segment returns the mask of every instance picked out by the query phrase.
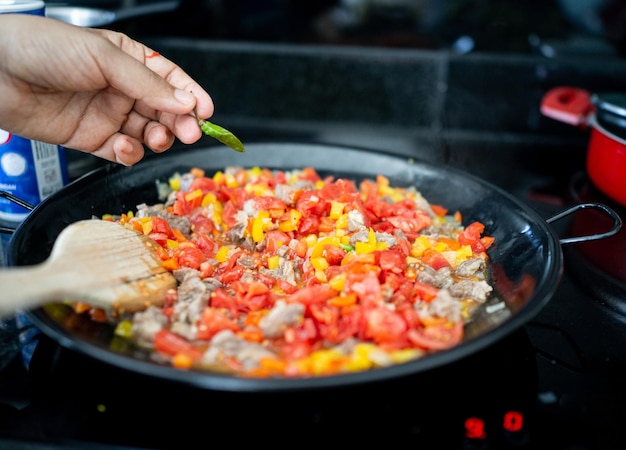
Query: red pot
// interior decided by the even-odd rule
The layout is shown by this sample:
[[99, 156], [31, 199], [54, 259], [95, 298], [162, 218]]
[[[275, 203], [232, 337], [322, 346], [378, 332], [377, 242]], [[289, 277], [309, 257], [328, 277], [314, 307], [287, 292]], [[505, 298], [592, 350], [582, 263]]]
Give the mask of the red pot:
[[558, 87], [547, 92], [542, 99], [541, 111], [545, 116], [585, 129], [591, 128], [591, 133], [586, 161], [586, 168], [588, 176], [595, 186], [606, 195], [626, 207], [626, 95], [615, 93], [601, 94], [591, 94], [583, 89], [572, 87]]

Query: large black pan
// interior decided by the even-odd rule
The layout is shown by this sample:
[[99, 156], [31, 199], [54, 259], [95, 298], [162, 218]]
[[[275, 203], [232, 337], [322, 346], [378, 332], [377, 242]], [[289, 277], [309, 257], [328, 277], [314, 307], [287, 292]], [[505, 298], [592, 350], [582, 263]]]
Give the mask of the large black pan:
[[113, 338], [111, 328], [91, 321], [59, 305], [26, 312], [38, 328], [62, 345], [110, 364], [136, 372], [197, 387], [228, 391], [265, 391], [329, 387], [383, 380], [429, 370], [468, 356], [498, 341], [534, 317], [550, 299], [557, 287], [562, 273], [562, 242], [549, 225], [532, 209], [497, 187], [465, 173], [445, 167], [417, 163], [383, 153], [341, 147], [282, 143], [248, 144], [245, 153], [239, 154], [223, 146], [172, 152], [150, 158], [133, 167], [106, 166], [82, 177], [38, 205], [18, 228], [11, 239], [7, 256], [10, 265], [31, 265], [46, 259], [57, 235], [68, 223], [108, 213], [119, 213], [134, 209], [140, 203], [158, 202], [155, 180], [165, 180], [176, 171], [183, 172], [195, 166], [214, 171], [231, 165], [268, 167], [278, 169], [314, 167], [322, 174], [331, 174], [356, 180], [381, 174], [386, 175], [394, 186], [414, 185], [430, 201], [462, 212], [465, 223], [476, 220], [486, 224], [486, 233], [495, 237], [495, 244], [490, 250], [490, 269], [497, 293], [475, 321], [466, 327], [466, 336], [461, 345], [411, 362], [366, 372], [310, 379], [250, 379], [221, 374], [178, 370], [151, 362], [145, 353]]

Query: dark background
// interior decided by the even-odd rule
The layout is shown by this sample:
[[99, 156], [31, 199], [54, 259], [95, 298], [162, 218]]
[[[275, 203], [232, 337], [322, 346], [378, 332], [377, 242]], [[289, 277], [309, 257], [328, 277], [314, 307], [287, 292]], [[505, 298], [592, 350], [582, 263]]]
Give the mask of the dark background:
[[[380, 149], [426, 161], [454, 165], [514, 192], [521, 180], [547, 190], [584, 165], [588, 132], [543, 116], [538, 109], [543, 96], [550, 88], [569, 84], [597, 93], [626, 90], [626, 3], [622, 0], [350, 0], [336, 1], [264, 0], [182, 0], [174, 11], [129, 19], [106, 25], [140, 39], [180, 65], [203, 85], [215, 101], [214, 121], [232, 130], [245, 142], [262, 140], [322, 142]], [[113, 9], [152, 3], [148, 0], [91, 1], [75, 4]], [[83, 157], [69, 163], [75, 175], [85, 168]]]

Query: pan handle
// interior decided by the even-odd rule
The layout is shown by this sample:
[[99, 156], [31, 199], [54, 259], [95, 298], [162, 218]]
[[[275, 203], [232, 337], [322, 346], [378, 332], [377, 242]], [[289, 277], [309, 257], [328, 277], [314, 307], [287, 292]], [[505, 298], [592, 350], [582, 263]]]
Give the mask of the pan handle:
[[604, 204], [591, 202], [593, 203], [584, 203], [575, 205], [545, 220], [549, 224], [558, 221], [578, 211], [591, 208], [599, 210], [609, 216], [613, 222], [613, 227], [609, 230], [605, 232], [582, 236], [563, 238], [558, 241], [562, 244], [568, 244], [592, 241], [607, 238], [613, 236], [618, 233], [622, 226], [622, 221], [619, 215], [612, 209]]
[[[35, 208], [35, 206], [13, 195], [8, 192], [0, 190], [0, 197], [6, 198], [10, 201], [31, 211]], [[15, 231], [15, 229], [3, 226], [0, 226], [0, 233], [11, 234]]]

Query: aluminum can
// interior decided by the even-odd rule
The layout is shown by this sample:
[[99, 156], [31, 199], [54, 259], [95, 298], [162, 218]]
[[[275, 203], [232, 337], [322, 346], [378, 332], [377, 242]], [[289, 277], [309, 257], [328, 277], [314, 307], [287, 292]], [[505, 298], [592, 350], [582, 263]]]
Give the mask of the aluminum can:
[[[0, 129], [0, 190], [5, 191], [34, 206], [38, 204], [47, 197], [60, 189], [69, 182], [68, 170], [65, 155], [65, 149], [60, 146], [27, 139]], [[40, 15], [45, 16], [45, 1], [29, 0], [0, 0], [0, 14], [11, 13]], [[30, 211], [6, 198], [0, 196], [0, 219], [12, 222], [20, 222], [27, 216]], [[0, 103], [2, 100], [2, 94], [0, 90]]]
[[40, 0], [0, 0], [0, 13], [15, 13], [30, 14], [44, 16], [45, 14], [45, 2]]

